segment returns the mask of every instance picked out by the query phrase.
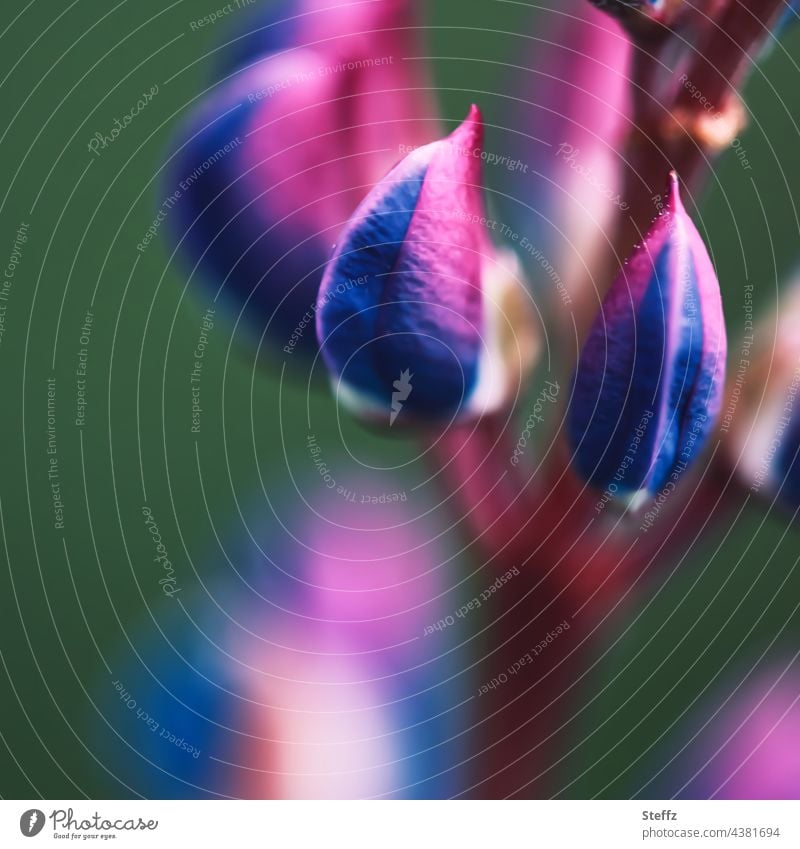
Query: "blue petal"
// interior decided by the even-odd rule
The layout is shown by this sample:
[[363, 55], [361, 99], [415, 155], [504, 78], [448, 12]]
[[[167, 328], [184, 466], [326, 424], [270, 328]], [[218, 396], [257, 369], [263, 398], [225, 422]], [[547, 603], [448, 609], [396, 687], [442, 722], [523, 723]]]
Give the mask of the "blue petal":
[[[318, 305], [321, 338], [327, 360], [334, 371], [377, 403], [384, 403], [400, 373], [422, 360], [429, 361], [432, 347], [445, 347], [424, 326], [425, 305], [420, 304], [414, 314], [416, 321], [399, 327], [396, 322], [400, 308], [387, 294], [387, 285], [396, 266], [423, 187], [428, 165], [421, 162], [397, 180], [375, 205], [362, 208], [358, 213], [359, 225], [350, 231], [350, 240], [343, 245], [336, 267], [336, 281], [346, 289], [340, 293], [331, 286]], [[405, 405], [407, 412], [420, 414], [458, 405], [465, 394], [464, 375], [452, 375], [452, 369], [444, 369], [425, 378], [421, 373]], [[425, 269], [419, 269], [420, 301], [430, 301], [430, 294], [425, 294]], [[466, 379], [475, 382], [474, 373]]]
[[[661, 438], [648, 487], [653, 493], [661, 488], [673, 472], [690, 464], [698, 450], [705, 443], [702, 437], [691, 438], [696, 429], [696, 420], [693, 416], [695, 392], [700, 374], [703, 355], [703, 337], [700, 296], [694, 264], [690, 261], [679, 270], [684, 290], [681, 285], [673, 286], [673, 292], [682, 300], [679, 324], [674, 330], [675, 345], [672, 350], [667, 349], [666, 369], [671, 369], [670, 383], [665, 390], [668, 394], [664, 401]], [[668, 287], [670, 269], [678, 266], [674, 261], [674, 248], [668, 242], [661, 251], [656, 270], [662, 288]]]
[[606, 334], [592, 333], [577, 367], [567, 425], [570, 439], [575, 448], [575, 463], [582, 477], [599, 487], [611, 486], [623, 493], [633, 493], [643, 488], [649, 476], [658, 435], [654, 420], [656, 413], [654, 409], [665, 349], [665, 306], [657, 277], [649, 287], [640, 312], [635, 314], [633, 301], [628, 300], [624, 309], [610, 316], [604, 308], [601, 314], [606, 322]]
[[[258, 185], [255, 179], [242, 174], [239, 148], [218, 157], [219, 151], [239, 138], [244, 147], [250, 112], [246, 104], [219, 118], [213, 118], [207, 111], [180, 137], [189, 139], [170, 161], [162, 189], [163, 197], [168, 198], [178, 191], [182, 194], [172, 208], [166, 210], [166, 225], [176, 243], [181, 240], [183, 257], [206, 287], [211, 298], [220, 299], [237, 317], [241, 310], [244, 326], [258, 338], [267, 326], [275, 339], [287, 340], [314, 303], [327, 256], [322, 240], [297, 240], [289, 221], [270, 227], [271, 222], [264, 222], [251, 201], [271, 187]], [[306, 332], [298, 340], [297, 350], [313, 354], [317, 349], [314, 332]], [[214, 164], [192, 178], [214, 156]], [[181, 190], [181, 182], [189, 187]]]
[[225, 43], [217, 52], [217, 65], [220, 78], [248, 66], [269, 54], [299, 44], [298, 34], [304, 21], [304, 17], [300, 15], [297, 0], [281, 0], [270, 3], [266, 9], [260, 8], [246, 13], [243, 22], [238, 15], [227, 29]]
[[[174, 649], [163, 641], [157, 645], [154, 639], [140, 651], [140, 657], [121, 667], [120, 682], [136, 704], [130, 709], [114, 687], [104, 701], [104, 714], [112, 726], [128, 745], [118, 760], [120, 777], [135, 790], [149, 797], [168, 798], [197, 798], [226, 795], [230, 790], [222, 776], [220, 765], [209, 756], [230, 760], [231, 752], [219, 746], [227, 743], [232, 733], [224, 729], [236, 724], [234, 697], [223, 691], [236, 692], [236, 685], [229, 675], [225, 664], [214, 659], [211, 651], [198, 645], [194, 633], [190, 641], [177, 636]], [[161, 733], [174, 735], [187, 746], [176, 745]], [[147, 721], [149, 716], [157, 724], [155, 730]], [[196, 758], [189, 748], [200, 753]]]
[[[407, 416], [441, 421], [460, 411], [477, 383], [484, 325], [482, 258], [489, 248], [482, 222], [483, 205], [479, 157], [463, 151], [481, 152], [482, 124], [479, 109], [473, 106], [466, 119], [447, 139], [414, 151], [378, 183], [352, 216], [324, 276], [317, 303], [317, 329], [325, 361], [337, 384], [337, 394], [357, 412], [371, 418], [382, 414], [399, 399]], [[410, 386], [412, 392], [398, 399], [391, 390]]]
[[[667, 240], [651, 265], [653, 274], [637, 307], [630, 294], [623, 309], [604, 305], [605, 333], [593, 332], [579, 362], [567, 424], [579, 472], [596, 487], [612, 487], [616, 493], [632, 495], [643, 488], [655, 493], [684, 462], [687, 466], [704, 442], [695, 425], [695, 398], [703, 356], [703, 339], [700, 298], [694, 267], [690, 260], [681, 270], [686, 290], [675, 284], [676, 248]], [[675, 296], [682, 300], [681, 314], [675, 326]]]

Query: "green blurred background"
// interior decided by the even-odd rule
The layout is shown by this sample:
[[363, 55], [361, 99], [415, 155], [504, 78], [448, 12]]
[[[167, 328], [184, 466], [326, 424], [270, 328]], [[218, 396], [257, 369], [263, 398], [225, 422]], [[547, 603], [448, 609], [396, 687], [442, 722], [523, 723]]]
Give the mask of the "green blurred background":
[[[92, 698], [103, 692], [131, 634], [170, 611], [158, 584], [140, 508], [146, 503], [157, 518], [183, 586], [214, 577], [226, 569], [214, 538], [237, 526], [240, 504], [262, 499], [260, 475], [271, 497], [291, 499], [286, 470], [309, 464], [303, 440], [281, 431], [280, 422], [305, 422], [307, 397], [312, 415], [378, 465], [402, 463], [416, 455], [413, 442], [381, 439], [338, 417], [329, 396], [262, 368], [254, 381], [252, 354], [231, 337], [232, 326], [221, 319], [212, 332], [204, 371], [202, 433], [192, 436], [188, 375], [207, 298], [184, 291], [185, 280], [162, 230], [143, 255], [136, 249], [162, 201], [156, 182], [165, 147], [186, 107], [208, 86], [213, 52], [227, 32], [221, 24], [191, 33], [188, 22], [216, 9], [206, 2], [60, 3], [49, 0], [4, 15], [2, 106], [3, 201], [0, 213], [0, 260], [5, 265], [21, 222], [30, 226], [10, 294], [0, 353], [2, 392], [0, 503], [0, 644], [3, 666], [0, 676], [0, 792], [5, 797], [113, 797], [127, 794], [113, 776], [113, 756], [97, 746], [91, 732], [102, 720]], [[793, 653], [800, 637], [798, 539], [785, 521], [754, 506], [720, 538], [710, 536], [674, 571], [648, 581], [639, 600], [608, 626], [603, 654], [583, 692], [586, 706], [564, 774], [576, 777], [565, 792], [573, 796], [625, 797], [636, 793], [672, 746], [669, 735], [689, 722], [686, 706], [710, 696], [716, 680], [765, 651]], [[800, 257], [800, 231], [793, 187], [800, 187], [797, 116], [800, 112], [800, 31], [760, 64], [745, 93], [754, 118], [742, 141], [753, 170], [743, 171], [734, 153], [726, 154], [700, 211], [727, 299], [731, 337], [741, 328], [744, 283], [754, 283], [758, 311], [775, 305], [778, 285]], [[474, 99], [482, 105], [489, 125], [500, 120], [504, 94], [514, 82], [505, 66], [535, 49], [536, 8], [521, 3], [436, 0], [427, 7], [428, 42], [445, 119], [459, 120]], [[87, 152], [87, 142], [156, 83], [159, 95], [98, 158]], [[65, 528], [55, 529], [48, 468], [47, 383], [56, 379], [56, 451]], [[86, 426], [74, 425], [78, 351], [88, 348]], [[95, 316], [88, 345], [80, 341], [87, 309]]]

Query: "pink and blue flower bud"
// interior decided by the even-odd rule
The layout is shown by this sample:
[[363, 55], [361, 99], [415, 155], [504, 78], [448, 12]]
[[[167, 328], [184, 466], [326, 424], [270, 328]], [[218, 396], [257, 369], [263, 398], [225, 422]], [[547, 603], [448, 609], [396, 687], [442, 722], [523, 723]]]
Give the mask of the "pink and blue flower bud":
[[372, 191], [351, 217], [324, 275], [317, 305], [317, 329], [322, 352], [338, 398], [358, 415], [380, 421], [396, 412], [400, 403], [407, 423], [440, 421], [457, 416], [479, 415], [498, 408], [510, 392], [516, 391], [529, 354], [530, 325], [519, 269], [513, 257], [496, 252], [488, 239], [481, 178], [482, 124], [478, 107], [473, 107], [465, 122], [447, 138], [411, 152]]
[[576, 469], [585, 480], [629, 503], [639, 503], [661, 490], [670, 480], [675, 483], [701, 452], [712, 430], [721, 405], [724, 380], [726, 341], [719, 284], [705, 245], [682, 204], [676, 174], [672, 175], [667, 203], [642, 242], [619, 273], [603, 303], [579, 358], [566, 422]]

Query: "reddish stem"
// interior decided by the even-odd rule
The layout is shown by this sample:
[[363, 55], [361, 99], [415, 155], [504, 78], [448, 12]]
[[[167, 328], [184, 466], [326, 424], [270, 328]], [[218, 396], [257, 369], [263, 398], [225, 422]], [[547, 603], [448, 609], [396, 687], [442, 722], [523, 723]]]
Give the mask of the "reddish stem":
[[[687, 74], [688, 79], [696, 85], [714, 109], [721, 110], [725, 101], [741, 86], [747, 71], [753, 60], [752, 53], [760, 53], [760, 46], [770, 32], [770, 25], [775, 22], [785, 7], [784, 0], [733, 0], [721, 15], [717, 26], [712, 28], [698, 50]], [[697, 108], [697, 100], [688, 87], [680, 87], [675, 103], [675, 108], [690, 110]]]
[[[494, 417], [480, 422], [475, 429], [457, 428], [440, 437], [434, 444], [440, 471], [459, 500], [461, 512], [471, 529], [469, 538], [481, 551], [491, 579], [508, 572], [513, 576], [480, 607], [488, 648], [479, 666], [475, 696], [478, 716], [472, 729], [474, 758], [469, 771], [477, 778], [466, 794], [475, 797], [505, 798], [517, 795], [538, 799], [550, 795], [553, 778], [550, 770], [558, 751], [566, 690], [584, 668], [584, 654], [572, 618], [576, 602], [564, 588], [563, 569], [539, 569], [545, 558], [538, 558], [531, 545], [531, 514], [527, 483], [511, 464], [513, 450], [509, 443], [508, 423]], [[527, 665], [527, 673], [480, 693], [497, 677], [503, 677], [566, 620], [571, 627], [559, 635], [559, 643], [536, 657], [536, 664]]]
[[[692, 194], [709, 177], [715, 157], [732, 142], [744, 125], [744, 112], [739, 106], [737, 90], [742, 84], [752, 62], [769, 33], [769, 28], [784, 7], [784, 0], [731, 0], [713, 25], [703, 24], [704, 33], [695, 49], [688, 47], [684, 62], [666, 55], [671, 48], [670, 40], [662, 33], [636, 45], [633, 74], [635, 131], [631, 134], [623, 162], [627, 162], [623, 195], [630, 207], [629, 215], [620, 217], [614, 245], [614, 256], [609, 258], [609, 283], [620, 261], [627, 257], [659, 210], [654, 198], [662, 192], [669, 172], [674, 169]], [[653, 83], [658, 68], [668, 61], [673, 67], [671, 86], [654, 92]], [[685, 66], [686, 72], [678, 77], [678, 69]]]
[[[656, 562], [669, 558], [699, 537], [710, 517], [740, 504], [740, 493], [715, 462], [692, 488], [689, 480], [646, 534], [639, 531], [636, 519], [596, 515], [597, 497], [572, 476], [568, 454], [563, 450], [542, 483], [533, 486], [511, 466], [507, 421], [490, 417], [471, 430], [460, 427], [438, 438], [434, 449], [441, 473], [459, 502], [473, 542], [477, 543], [494, 575], [518, 570], [505, 592], [496, 592], [482, 608], [489, 650], [481, 663], [478, 688], [505, 676], [505, 680], [475, 697], [480, 718], [476, 723], [473, 767], [478, 778], [468, 794], [480, 797], [548, 797], [558, 792], [557, 762], [574, 689], [585, 674], [592, 655], [586, 650], [594, 629]], [[662, 29], [640, 43], [634, 71], [635, 127], [627, 145], [626, 197], [630, 214], [621, 215], [606, 279], [610, 285], [620, 259], [627, 256], [659, 209], [654, 197], [663, 190], [668, 172], [675, 168], [693, 191], [709, 172], [710, 162], [719, 151], [719, 140], [703, 135], [702, 122], [708, 110], [685, 84], [658, 79], [664, 68], [659, 58], [669, 47], [670, 33]], [[722, 112], [735, 108], [735, 88], [742, 82], [750, 57], [783, 4], [783, 0], [732, 0], [722, 11], [716, 25], [704, 19], [694, 32], [699, 44], [687, 65], [686, 79]], [[530, 662], [519, 663], [565, 622], [570, 625]]]
[[445, 491], [452, 493], [458, 507], [458, 512], [469, 530], [468, 537], [470, 543], [477, 543], [488, 560], [498, 559], [498, 568], [514, 556], [507, 550], [509, 541], [517, 535], [521, 516], [520, 492], [523, 486], [513, 473], [510, 461], [513, 451], [509, 446], [507, 431], [508, 421], [496, 416], [487, 416], [472, 426], [456, 426], [437, 436], [431, 446], [438, 473], [442, 478]]
[[[517, 573], [480, 608], [487, 650], [480, 664], [474, 697], [478, 718], [472, 730], [474, 755], [469, 771], [477, 777], [467, 794], [479, 798], [549, 798], [560, 791], [558, 761], [571, 722], [576, 693], [590, 666], [593, 634], [610, 612], [662, 563], [685, 551], [700, 537], [711, 515], [717, 518], [740, 505], [740, 492], [720, 465], [713, 462], [698, 481], [684, 480], [682, 493], [675, 496], [647, 533], [641, 533], [637, 516], [596, 518], [599, 494], [591, 492], [572, 475], [562, 455], [562, 474], [539, 483], [533, 492], [522, 476], [501, 474], [508, 460], [507, 435], [496, 419], [473, 430], [458, 429], [440, 440], [436, 449], [444, 472], [453, 484], [475, 535], [470, 538], [480, 547], [492, 578], [509, 570]], [[537, 653], [531, 650], [558, 631], [562, 632]]]

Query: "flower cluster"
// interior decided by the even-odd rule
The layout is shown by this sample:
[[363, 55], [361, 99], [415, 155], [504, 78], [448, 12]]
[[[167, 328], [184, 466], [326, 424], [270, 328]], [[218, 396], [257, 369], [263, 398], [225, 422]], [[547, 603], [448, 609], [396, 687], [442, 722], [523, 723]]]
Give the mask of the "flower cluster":
[[[466, 448], [473, 467], [506, 463], [496, 487], [454, 463], [454, 491], [465, 497], [477, 540], [520, 576], [529, 560], [556, 586], [552, 593], [582, 592], [581, 604], [595, 597], [555, 574], [582, 572], [581, 588], [602, 586], [631, 549], [637, 526], [663, 548], [674, 517], [721, 465], [742, 491], [800, 509], [800, 296], [763, 321], [755, 346], [734, 340], [747, 365], [726, 378], [729, 355], [720, 279], [694, 203], [710, 162], [739, 137], [745, 113], [737, 92], [753, 57], [797, 18], [797, 4], [764, 0], [754, 12], [736, 0], [571, 0], [548, 16], [551, 29], [537, 40], [560, 48], [560, 66], [518, 73], [519, 97], [509, 97], [523, 127], [510, 134], [466, 102], [457, 114], [439, 114], [431, 97], [412, 0], [301, 0], [283, 18], [258, 15], [247, 36], [222, 54], [218, 81], [180, 123], [164, 174], [169, 191], [182, 187], [167, 221], [191, 279], [209, 287], [251, 329], [273, 364], [325, 371], [337, 404], [386, 436], [419, 434], [426, 442]], [[284, 739], [298, 745], [309, 730], [297, 718], [287, 722]], [[521, 436], [514, 414], [541, 393]], [[288, 710], [290, 696], [246, 684]], [[395, 750], [363, 752], [370, 765], [400, 755]], [[364, 734], [385, 734], [385, 716], [372, 716]], [[540, 432], [553, 435], [553, 450], [538, 456]], [[313, 685], [294, 702], [304, 705], [319, 695]]]

